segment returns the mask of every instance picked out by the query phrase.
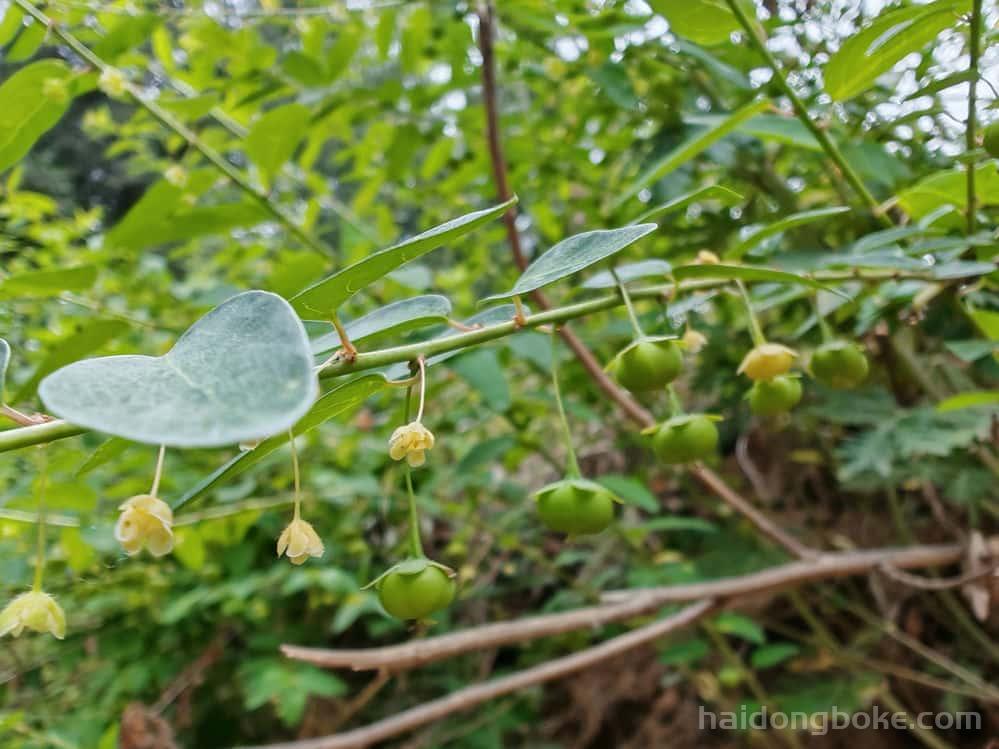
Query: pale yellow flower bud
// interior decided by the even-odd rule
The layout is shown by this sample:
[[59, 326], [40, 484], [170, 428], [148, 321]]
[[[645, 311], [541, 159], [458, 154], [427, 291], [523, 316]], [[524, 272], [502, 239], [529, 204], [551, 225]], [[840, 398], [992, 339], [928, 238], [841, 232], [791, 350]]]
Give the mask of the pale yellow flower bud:
[[279, 557], [286, 554], [291, 562], [296, 565], [302, 565], [309, 556], [320, 558], [324, 553], [324, 545], [311, 524], [296, 515], [296, 516], [280, 535], [277, 544], [277, 553]]
[[187, 171], [180, 165], [174, 164], [167, 168], [164, 173], [164, 178], [172, 185], [176, 187], [183, 187], [187, 184], [188, 178]]
[[101, 74], [98, 83], [100, 90], [110, 97], [115, 98], [120, 98], [127, 92], [127, 80], [124, 74], [119, 70], [115, 68], [107, 67]]
[[115, 536], [129, 556], [139, 553], [146, 546], [155, 557], [164, 556], [172, 551], [174, 544], [174, 538], [172, 529], [173, 515], [171, 508], [162, 499], [149, 495], [139, 495], [129, 499], [119, 507], [121, 514], [115, 527]]
[[707, 338], [700, 332], [688, 327], [682, 337], [682, 341], [688, 351], [692, 353], [698, 353], [707, 344]]
[[698, 264], [719, 264], [721, 261], [717, 254], [708, 250], [702, 250], [698, 252], [695, 262]]
[[425, 464], [426, 459], [425, 452], [433, 447], [435, 442], [434, 435], [422, 423], [415, 421], [395, 429], [389, 440], [389, 453], [393, 460], [401, 460], [405, 458], [411, 467], [419, 467]]
[[755, 347], [746, 354], [739, 367], [738, 372], [743, 374], [755, 381], [772, 379], [789, 371], [793, 361], [798, 356], [795, 351], [783, 345], [772, 343], [765, 343]]
[[10, 634], [15, 637], [19, 636], [25, 628], [41, 633], [47, 632], [59, 639], [64, 639], [66, 628], [66, 619], [63, 610], [50, 595], [40, 591], [31, 591], [18, 596], [0, 612], [0, 637]]

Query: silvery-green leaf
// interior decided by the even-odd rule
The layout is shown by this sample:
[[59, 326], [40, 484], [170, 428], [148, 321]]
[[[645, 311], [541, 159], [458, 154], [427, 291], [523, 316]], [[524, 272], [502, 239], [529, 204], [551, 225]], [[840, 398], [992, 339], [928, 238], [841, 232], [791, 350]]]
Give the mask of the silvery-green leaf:
[[[351, 341], [355, 342], [378, 335], [396, 334], [435, 323], [445, 323], [451, 311], [451, 303], [447, 298], [440, 295], [423, 295], [392, 303], [345, 324], [345, 329]], [[340, 346], [340, 339], [335, 330], [331, 330], [314, 338], [310, 341], [313, 354], [318, 355], [326, 353]], [[315, 323], [328, 329], [332, 327], [329, 323]]]
[[615, 266], [614, 271], [602, 271], [589, 278], [582, 284], [582, 288], [593, 289], [611, 288], [617, 286], [617, 282], [614, 277], [615, 273], [623, 284], [637, 279], [651, 277], [663, 277], [669, 274], [672, 266], [666, 260], [652, 259], [623, 265]]
[[[304, 417], [297, 421], [291, 429], [295, 436], [306, 433], [328, 420], [348, 412], [362, 404], [367, 398], [387, 385], [382, 374], [368, 374], [340, 385], [321, 396]], [[256, 445], [253, 449], [242, 451], [189, 490], [172, 505], [175, 510], [205, 495], [213, 488], [243, 473], [288, 442], [288, 431], [282, 431]]]
[[11, 355], [11, 348], [6, 340], [0, 338], [0, 403], [3, 403], [5, 378]]
[[486, 300], [502, 299], [525, 294], [553, 283], [607, 258], [658, 229], [657, 224], [638, 224], [610, 230], [599, 230], [582, 233], [563, 240], [535, 260], [523, 273], [510, 291], [490, 296]]
[[139, 442], [180, 447], [214, 447], [262, 438], [288, 429], [312, 407], [318, 388], [308, 343], [302, 324], [286, 301], [270, 292], [249, 291], [229, 299], [193, 325], [164, 357], [116, 356], [77, 361], [44, 378], [38, 391], [48, 410], [73, 424]]
[[517, 201], [516, 196], [503, 203], [484, 210], [473, 212], [444, 223], [387, 249], [375, 253], [352, 265], [314, 284], [291, 299], [291, 303], [297, 313], [304, 315], [331, 315], [346, 301], [363, 288], [404, 264], [472, 231], [482, 225], [504, 214]]

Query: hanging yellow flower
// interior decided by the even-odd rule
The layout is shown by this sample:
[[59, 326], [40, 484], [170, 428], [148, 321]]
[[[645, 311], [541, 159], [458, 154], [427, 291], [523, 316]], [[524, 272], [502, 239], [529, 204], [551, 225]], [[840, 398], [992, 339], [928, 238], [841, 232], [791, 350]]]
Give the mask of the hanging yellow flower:
[[10, 634], [15, 637], [19, 636], [25, 628], [41, 633], [47, 632], [59, 639], [64, 639], [66, 627], [66, 618], [62, 609], [50, 595], [38, 590], [34, 590], [18, 596], [0, 612], [0, 637]]
[[296, 511], [296, 516], [280, 535], [277, 544], [277, 553], [279, 557], [286, 554], [291, 562], [296, 565], [302, 565], [310, 556], [320, 558], [324, 553], [324, 545], [311, 524], [300, 518]]
[[398, 461], [405, 458], [411, 467], [419, 467], [425, 464], [426, 459], [425, 452], [434, 446], [435, 438], [431, 431], [418, 421], [414, 421], [395, 430], [389, 439], [389, 451], [391, 458]]
[[119, 507], [121, 513], [115, 528], [115, 536], [129, 556], [139, 553], [144, 546], [156, 557], [164, 556], [172, 551], [174, 544], [174, 538], [172, 529], [173, 515], [171, 508], [163, 500], [151, 495], [139, 495], [129, 499]]
[[797, 354], [794, 350], [782, 345], [774, 343], [763, 343], [750, 350], [743, 359], [737, 372], [744, 374], [754, 381], [769, 380], [788, 372]]

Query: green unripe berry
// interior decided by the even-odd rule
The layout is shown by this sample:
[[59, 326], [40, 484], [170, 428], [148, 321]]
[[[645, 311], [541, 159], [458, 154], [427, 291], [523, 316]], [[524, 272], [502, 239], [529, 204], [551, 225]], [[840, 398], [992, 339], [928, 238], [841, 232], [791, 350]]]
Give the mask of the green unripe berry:
[[450, 575], [438, 565], [430, 563], [418, 572], [409, 573], [403, 569], [392, 570], [379, 580], [377, 587], [379, 599], [385, 610], [394, 617], [404, 620], [420, 620], [447, 607], [454, 598], [456, 585]]
[[749, 392], [749, 406], [753, 413], [760, 416], [773, 416], [790, 411], [802, 398], [802, 386], [797, 378], [786, 376], [778, 376], [771, 380], [761, 381], [756, 382]]
[[848, 341], [831, 341], [820, 346], [812, 355], [810, 369], [812, 376], [821, 383], [832, 388], [847, 389], [855, 387], [864, 381], [868, 375], [869, 367], [867, 359], [860, 347]]
[[719, 438], [717, 429], [711, 418], [702, 414], [692, 414], [673, 418], [660, 425], [653, 438], [652, 446], [657, 458], [668, 464], [682, 464], [706, 458], [715, 451]]
[[536, 496], [538, 513], [543, 524], [551, 530], [573, 536], [600, 533], [614, 520], [614, 498], [610, 491], [592, 482], [584, 481], [566, 480], [552, 485], [539, 491]]
[[673, 340], [640, 340], [630, 345], [619, 353], [612, 362], [611, 369], [617, 382], [632, 392], [642, 392], [663, 388], [678, 376], [682, 368], [683, 359], [680, 349]]
[[985, 128], [983, 142], [984, 148], [988, 155], [994, 158], [999, 158], [999, 120], [991, 124]]

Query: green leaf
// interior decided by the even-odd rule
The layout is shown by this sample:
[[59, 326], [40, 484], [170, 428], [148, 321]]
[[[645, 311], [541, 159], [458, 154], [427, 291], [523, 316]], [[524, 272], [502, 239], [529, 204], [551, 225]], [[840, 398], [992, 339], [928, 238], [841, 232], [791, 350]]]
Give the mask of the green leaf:
[[214, 447], [262, 438], [286, 430], [310, 409], [318, 390], [307, 339], [301, 323], [285, 300], [268, 292], [252, 291], [234, 296], [196, 322], [164, 357], [116, 356], [79, 361], [46, 377], [38, 390], [47, 408], [73, 424], [139, 442], [180, 447]]
[[645, 212], [630, 223], [642, 223], [665, 214], [681, 210], [694, 203], [710, 200], [717, 200], [724, 206], [734, 205], [742, 200], [743, 196], [736, 192], [720, 185], [709, 185], [677, 197]]
[[668, 516], [650, 519], [639, 526], [643, 530], [651, 532], [674, 531], [686, 531], [706, 533], [714, 533], [718, 530], [717, 526], [710, 522], [701, 518], [693, 517]]
[[509, 409], [511, 402], [511, 396], [504, 369], [494, 349], [488, 348], [479, 348], [469, 352], [463, 352], [461, 356], [456, 357], [450, 366], [473, 390], [479, 393], [487, 406], [497, 413], [503, 413]]
[[658, 229], [657, 224], [640, 224], [609, 230], [598, 230], [575, 235], [560, 242], [536, 259], [523, 273], [510, 291], [490, 296], [482, 301], [487, 301], [525, 295], [530, 292], [544, 287], [605, 259]]
[[666, 665], [686, 665], [694, 663], [706, 657], [710, 652], [710, 646], [706, 641], [700, 638], [694, 638], [669, 645], [658, 654], [658, 661]]
[[765, 632], [757, 623], [748, 617], [734, 612], [724, 612], [715, 619], [714, 626], [721, 633], [738, 637], [756, 644], [763, 644], [766, 640]]
[[943, 400], [936, 404], [936, 410], [939, 412], [946, 412], [975, 407], [986, 406], [999, 406], [999, 390], [993, 390], [989, 391], [976, 391], [961, 393]]
[[285, 725], [292, 727], [300, 723], [310, 696], [336, 697], [343, 696], [348, 690], [346, 683], [335, 675], [314, 666], [273, 658], [258, 659], [246, 661], [239, 669], [239, 683], [244, 693], [244, 706], [251, 711], [267, 704], [272, 704], [278, 716]]
[[95, 266], [86, 265], [54, 270], [45, 270], [25, 272], [0, 281], [0, 299], [9, 299], [19, 297], [52, 297], [68, 291], [82, 291], [90, 288], [97, 280], [97, 270]]
[[[16, 71], [0, 85], [0, 101], [4, 102], [0, 110], [0, 171], [5, 170], [22, 159], [41, 136], [59, 121], [72, 102], [68, 81], [72, 75], [71, 69], [63, 62], [52, 58], [32, 63]], [[65, 96], [45, 95], [46, 80], [66, 84]], [[44, 28], [36, 23], [29, 28], [40, 28], [44, 35]]]
[[872, 23], [843, 43], [824, 68], [825, 89], [835, 101], [843, 101], [861, 93], [874, 84], [877, 78], [909, 54], [920, 49], [935, 38], [940, 31], [954, 26], [969, 4], [966, 0], [943, 0], [938, 2], [886, 10]]
[[4, 62], [9, 63], [21, 62], [33, 56], [44, 42], [47, 31], [45, 25], [32, 18], [26, 18], [26, 25], [22, 27], [21, 31], [6, 53]]
[[309, 314], [330, 315], [361, 289], [379, 279], [400, 266], [472, 231], [482, 225], [504, 214], [517, 201], [515, 197], [503, 203], [485, 210], [470, 213], [442, 224], [394, 246], [376, 253], [314, 284], [290, 300], [293, 307], [298, 314]]
[[660, 503], [644, 483], [633, 477], [619, 474], [606, 474], [598, 477], [597, 482], [622, 499], [625, 503], [634, 505], [648, 512], [660, 512]]
[[273, 175], [292, 157], [298, 145], [308, 132], [310, 121], [310, 109], [302, 104], [293, 103], [271, 109], [254, 122], [247, 135], [244, 144], [248, 156], [266, 175]]
[[726, 260], [738, 260], [764, 240], [768, 238], [794, 228], [816, 222], [830, 217], [849, 213], [851, 209], [845, 206], [839, 206], [805, 211], [789, 215], [766, 225], [752, 229], [724, 255]]
[[764, 645], [755, 649], [750, 658], [750, 662], [753, 668], [758, 669], [766, 669], [777, 665], [799, 654], [800, 648], [793, 643], [776, 643], [768, 645]]
[[[655, 277], [663, 278], [671, 273], [672, 266], [666, 260], [652, 259], [623, 265], [615, 266], [614, 271], [621, 283], [625, 283], [642, 278]], [[616, 288], [617, 284], [612, 271], [602, 271], [587, 279], [581, 286], [588, 289]]]
[[[346, 332], [352, 343], [371, 337], [403, 332], [436, 323], [446, 322], [451, 312], [451, 303], [447, 298], [439, 295], [423, 295], [395, 302], [375, 310], [344, 325]], [[334, 331], [311, 339], [312, 354], [319, 355], [333, 350], [340, 345], [339, 335]], [[325, 327], [330, 324], [322, 323]]]
[[710, 46], [720, 44], [729, 40], [731, 34], [742, 29], [737, 18], [726, 5], [724, 0], [685, 0], [681, 2], [674, 0], [651, 0], [652, 8], [667, 19], [671, 31], [678, 36], [687, 38], [699, 44]]
[[[317, 427], [328, 420], [348, 412], [359, 406], [369, 397], [386, 386], [385, 377], [380, 374], [369, 374], [341, 385], [322, 395], [305, 415], [290, 429], [296, 437]], [[174, 511], [204, 495], [224, 481], [238, 476], [261, 461], [288, 442], [288, 433], [280, 432], [262, 442], [251, 450], [244, 450], [190, 489], [173, 504]]]
[[810, 277], [789, 272], [756, 266], [744, 265], [710, 264], [691, 264], [673, 268], [673, 278], [678, 281], [697, 278], [706, 279], [722, 279], [752, 281], [766, 281], [780, 283], [798, 284], [818, 289], [826, 289], [842, 295], [842, 292], [832, 289]]
[[102, 443], [84, 462], [77, 470], [75, 474], [76, 477], [82, 477], [99, 467], [121, 456], [125, 451], [131, 447], [134, 443], [117, 437], [112, 437]]
[[4, 339], [0, 338], [0, 404], [4, 403], [5, 380], [11, 356], [11, 348], [8, 342]]
[[960, 360], [967, 363], [977, 361], [991, 354], [999, 353], [999, 343], [993, 341], [973, 340], [965, 340], [961, 341], [948, 341], [944, 344], [949, 351]]
[[77, 330], [50, 345], [49, 353], [32, 375], [18, 390], [14, 398], [15, 402], [20, 402], [32, 396], [42, 378], [62, 367], [79, 359], [129, 330], [129, 324], [119, 320], [95, 320], [87, 323]]
[[24, 22], [24, 13], [19, 8], [11, 4], [6, 6], [6, 11], [0, 21], [0, 46], [4, 46], [14, 39]]
[[989, 310], [967, 307], [967, 314], [982, 333], [991, 341], [999, 341], [999, 312]]
[[[942, 206], [949, 205], [963, 211], [967, 204], [966, 171], [962, 168], [936, 172], [898, 193], [899, 205], [915, 220], [939, 210]], [[976, 193], [981, 205], [999, 204], [999, 163], [993, 160], [976, 167]], [[959, 221], [961, 217], [956, 217], [953, 221]]]
[[737, 128], [748, 119], [759, 114], [771, 105], [767, 99], [757, 99], [734, 112], [713, 126], [709, 127], [683, 143], [641, 174], [628, 188], [611, 203], [611, 208], [616, 208], [636, 195], [642, 190], [692, 159]]

